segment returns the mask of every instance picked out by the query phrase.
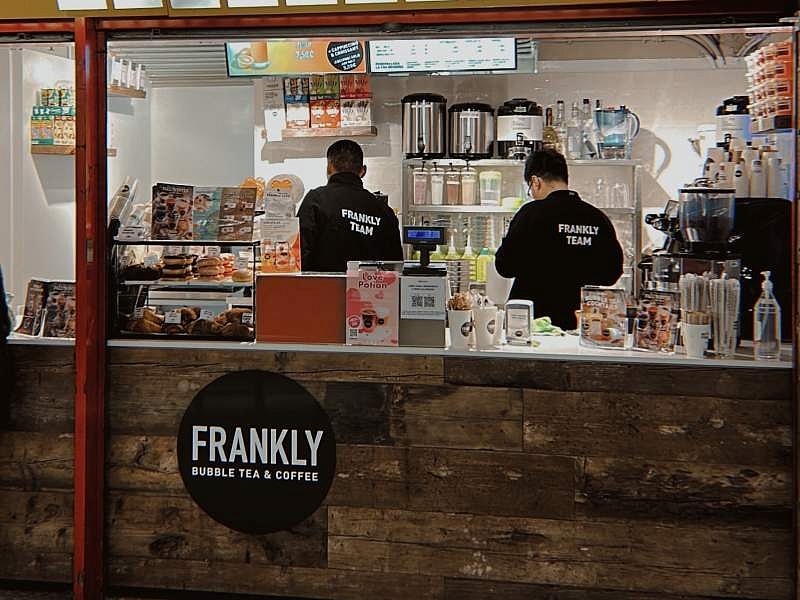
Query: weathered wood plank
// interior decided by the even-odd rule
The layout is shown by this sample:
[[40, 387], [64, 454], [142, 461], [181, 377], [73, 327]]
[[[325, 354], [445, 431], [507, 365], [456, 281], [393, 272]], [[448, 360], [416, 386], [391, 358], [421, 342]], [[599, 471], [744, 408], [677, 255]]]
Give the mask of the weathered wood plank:
[[[130, 377], [130, 383], [146, 377], [158, 380], [170, 390], [174, 387], [181, 391], [198, 390], [220, 376], [234, 370], [256, 369], [281, 373], [299, 381], [352, 382], [438, 384], [443, 383], [443, 362], [441, 357], [404, 355], [388, 353], [358, 354], [335, 352], [297, 352], [245, 351], [214, 351], [167, 348], [161, 349], [112, 348], [110, 352], [109, 361], [114, 377]], [[142, 398], [149, 401], [163, 396], [164, 390], [155, 398]]]
[[525, 421], [525, 449], [537, 453], [598, 457], [634, 457], [719, 464], [788, 465], [791, 460], [791, 405], [789, 401], [761, 402], [705, 397], [682, 397], [622, 392], [608, 393], [573, 393], [552, 391], [524, 390]]
[[588, 458], [579, 462], [576, 483], [576, 513], [586, 519], [649, 519], [667, 521], [690, 521], [728, 523], [736, 525], [791, 529], [791, 471], [786, 467], [764, 468], [756, 466], [710, 465], [696, 463], [618, 459]]
[[[327, 502], [334, 504], [467, 512], [485, 514], [571, 518], [574, 506], [575, 464], [572, 458], [497, 452], [436, 449], [338, 445], [337, 450], [337, 474]], [[108, 487], [114, 491], [143, 491], [179, 495], [185, 494], [178, 470], [174, 437], [112, 436], [108, 464]]]
[[30, 492], [18, 490], [0, 489], [0, 524], [13, 524], [34, 527], [43, 523], [53, 523], [71, 527], [73, 519], [73, 496], [71, 491]]
[[0, 485], [7, 488], [21, 488], [27, 490], [54, 489], [71, 489], [73, 485], [73, 434], [58, 434], [4, 431], [0, 436]]
[[54, 592], [32, 591], [27, 591], [19, 589], [0, 589], [0, 600], [71, 600], [72, 594], [68, 592]]
[[255, 565], [245, 565], [215, 562], [160, 559], [111, 559], [107, 578], [110, 585], [162, 589], [174, 589], [290, 596], [334, 600], [363, 600], [367, 599], [394, 600], [441, 600], [443, 592], [443, 579], [432, 577], [370, 572], [357, 572], [334, 569], [316, 569]]
[[8, 409], [8, 420], [3, 424], [4, 429], [20, 431], [43, 431], [64, 433], [73, 431], [73, 413], [75, 384], [74, 357], [74, 349], [69, 347], [52, 347], [43, 352], [41, 348], [10, 345], [14, 371], [15, 383]]
[[267, 535], [247, 535], [229, 529], [217, 523], [202, 511], [189, 497], [161, 496], [128, 493], [124, 494], [115, 493], [110, 495], [107, 506], [108, 555], [112, 557], [157, 558], [303, 567], [325, 567], [327, 560], [327, 510], [323, 507], [302, 523], [290, 530]]
[[447, 356], [444, 360], [445, 381], [449, 384], [511, 387], [578, 392], [616, 392], [622, 388], [627, 392], [651, 395], [654, 390], [664, 390], [675, 396], [708, 396], [749, 400], [783, 400], [788, 402], [792, 393], [791, 369], [728, 368], [709, 366], [679, 366], [667, 364], [611, 363], [592, 361], [494, 359]]
[[590, 522], [486, 517], [437, 513], [331, 507], [329, 513], [329, 565], [334, 568], [504, 581], [576, 587], [590, 587], [634, 591], [784, 600], [791, 598], [791, 559], [785, 550], [791, 538], [791, 532], [735, 528], [667, 527], [641, 522]]
[[495, 388], [445, 386], [394, 386], [392, 396], [391, 434], [396, 443], [411, 446], [427, 446], [470, 449], [506, 450], [521, 450], [522, 403], [520, 390]]
[[677, 595], [654, 592], [622, 592], [618, 590], [564, 587], [468, 579], [446, 578], [444, 600], [484, 600], [488, 598], [502, 598], [502, 600], [723, 600], [730, 597], [691, 596], [682, 594]]

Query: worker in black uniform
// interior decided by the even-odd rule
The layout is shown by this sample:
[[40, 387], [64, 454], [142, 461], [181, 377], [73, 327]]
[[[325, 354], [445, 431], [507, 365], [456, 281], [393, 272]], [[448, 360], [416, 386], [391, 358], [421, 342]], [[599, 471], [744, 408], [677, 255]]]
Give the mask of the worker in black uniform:
[[514, 217], [495, 259], [498, 273], [503, 277], [516, 278], [511, 291], [510, 299], [526, 299], [534, 302], [534, 312], [537, 317], [549, 316], [554, 324], [564, 329], [575, 329], [577, 325], [575, 312], [580, 306], [580, 288], [589, 285], [611, 285], [617, 282], [623, 271], [623, 255], [614, 227], [603, 212], [582, 200], [577, 193], [568, 189], [568, 170], [565, 158], [554, 150], [543, 150], [530, 155], [526, 163], [524, 175], [532, 201], [523, 206]]
[[363, 151], [357, 143], [350, 140], [342, 140], [331, 145], [327, 152], [327, 163], [328, 184], [310, 191], [303, 200], [298, 213], [300, 224], [302, 263], [302, 271], [327, 272], [345, 272], [347, 261], [403, 261], [403, 253], [397, 217], [391, 207], [363, 187], [362, 179], [367, 172], [363, 162]]

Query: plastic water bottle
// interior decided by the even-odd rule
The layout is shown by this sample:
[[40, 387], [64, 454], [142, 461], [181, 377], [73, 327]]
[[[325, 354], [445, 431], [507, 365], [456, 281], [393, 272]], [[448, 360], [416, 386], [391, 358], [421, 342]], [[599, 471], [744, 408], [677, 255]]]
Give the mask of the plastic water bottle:
[[761, 273], [764, 277], [762, 284], [762, 293], [754, 308], [754, 355], [756, 360], [780, 360], [781, 332], [781, 309], [773, 293], [773, 285], [770, 271], [765, 271]]

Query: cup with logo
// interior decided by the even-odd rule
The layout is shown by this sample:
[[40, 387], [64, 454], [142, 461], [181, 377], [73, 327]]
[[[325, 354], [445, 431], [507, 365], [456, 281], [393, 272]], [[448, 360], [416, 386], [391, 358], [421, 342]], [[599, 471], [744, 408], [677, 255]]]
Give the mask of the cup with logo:
[[450, 333], [451, 348], [459, 350], [467, 350], [470, 346], [470, 342], [473, 337], [474, 320], [473, 319], [472, 301], [469, 295], [465, 293], [458, 293], [448, 300], [448, 321]]

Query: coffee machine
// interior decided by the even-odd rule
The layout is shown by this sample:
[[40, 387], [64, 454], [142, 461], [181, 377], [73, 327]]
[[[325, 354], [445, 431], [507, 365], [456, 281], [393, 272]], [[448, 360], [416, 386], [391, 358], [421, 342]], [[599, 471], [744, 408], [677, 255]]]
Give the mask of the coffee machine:
[[731, 246], [735, 212], [735, 190], [706, 187], [699, 184], [680, 189], [678, 201], [669, 200], [662, 213], [646, 215], [646, 223], [667, 235], [664, 246], [639, 264], [643, 274], [643, 287], [650, 290], [678, 292], [680, 277], [685, 274], [708, 275], [712, 278], [726, 277], [739, 279], [741, 272], [741, 257], [732, 251]]

